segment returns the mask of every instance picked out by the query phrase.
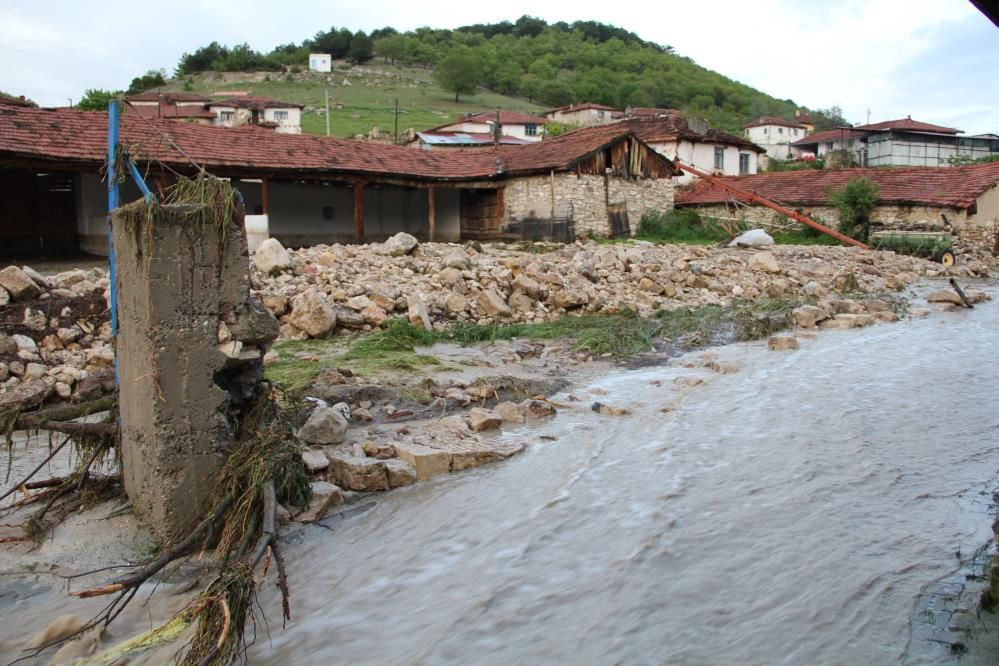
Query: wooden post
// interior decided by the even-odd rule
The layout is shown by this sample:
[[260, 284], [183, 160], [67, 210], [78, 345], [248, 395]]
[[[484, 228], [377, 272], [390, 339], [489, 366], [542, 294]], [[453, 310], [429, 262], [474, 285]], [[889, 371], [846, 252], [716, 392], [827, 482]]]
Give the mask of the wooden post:
[[354, 187], [354, 203], [353, 207], [355, 231], [355, 239], [358, 243], [362, 243], [364, 239], [364, 229], [363, 194], [363, 190], [365, 186], [365, 181], [356, 181]]
[[435, 226], [436, 222], [435, 207], [435, 188], [431, 186], [428, 189], [428, 221], [429, 225], [428, 236], [428, 241], [434, 241], [435, 235]]
[[261, 181], [261, 212], [264, 216], [269, 214], [269, 180], [265, 176]]

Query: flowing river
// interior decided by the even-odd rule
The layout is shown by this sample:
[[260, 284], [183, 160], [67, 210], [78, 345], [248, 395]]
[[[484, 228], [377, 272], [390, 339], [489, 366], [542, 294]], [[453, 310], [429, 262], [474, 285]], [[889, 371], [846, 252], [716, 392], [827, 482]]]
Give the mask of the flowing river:
[[[552, 420], [505, 430], [501, 437], [531, 441], [528, 451], [506, 462], [440, 478], [352, 505], [341, 514], [287, 537], [285, 551], [292, 577], [293, 621], [282, 631], [275, 590], [269, 584], [262, 599], [272, 626], [259, 630], [249, 661], [255, 664], [921, 664], [958, 663], [950, 644], [967, 637], [951, 630], [958, 624], [986, 634], [972, 607], [983, 582], [973, 580], [991, 551], [992, 494], [999, 486], [999, 303], [994, 302], [897, 324], [820, 334], [792, 352], [768, 352], [765, 343], [739, 344], [710, 351], [739, 372], [726, 374], [675, 365], [612, 372], [572, 390], [582, 408], [564, 409]], [[999, 656], [974, 642], [960, 663], [995, 663]], [[586, 409], [593, 400], [633, 410], [630, 416], [605, 416]]]

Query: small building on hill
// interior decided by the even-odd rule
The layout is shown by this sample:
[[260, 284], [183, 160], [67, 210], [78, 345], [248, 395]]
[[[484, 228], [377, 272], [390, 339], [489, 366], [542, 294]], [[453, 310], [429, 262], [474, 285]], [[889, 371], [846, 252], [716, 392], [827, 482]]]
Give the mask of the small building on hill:
[[498, 137], [488, 133], [481, 133], [446, 131], [416, 132], [414, 138], [406, 145], [410, 147], [427, 150], [445, 148], [443, 149], [458, 148], [487, 147], [497, 145], [525, 145], [534, 142], [525, 138], [520, 138], [504, 134]]
[[826, 158], [829, 153], [838, 152], [849, 159], [853, 166], [860, 166], [864, 164], [866, 149], [866, 145], [863, 140], [867, 133], [850, 127], [842, 127], [807, 135], [791, 143], [790, 148], [794, 159]]
[[309, 70], [311, 71], [328, 73], [332, 71], [332, 56], [327, 53], [309, 53]]
[[890, 166], [947, 166], [951, 158], [962, 156], [976, 158], [999, 154], [999, 142], [976, 138], [959, 136], [960, 130], [914, 120], [907, 118], [857, 126], [853, 129], [867, 134], [863, 140], [866, 145], [865, 167]]
[[[781, 203], [832, 227], [838, 226], [839, 214], [830, 201], [830, 192], [842, 189], [852, 179], [863, 177], [879, 186], [878, 203], [871, 215], [872, 230], [879, 228], [905, 230], [944, 230], [955, 234], [962, 242], [990, 251], [995, 246], [999, 215], [999, 161], [963, 167], [903, 167], [888, 169], [807, 170], [763, 174], [725, 179], [732, 185]], [[715, 185], [702, 181], [676, 193], [676, 206], [695, 210], [702, 215], [745, 220], [748, 224], [769, 229], [786, 225], [788, 221], [778, 213], [763, 206], [746, 206], [730, 193]]]
[[[622, 124], [596, 127], [525, 145], [432, 151], [318, 136], [281, 134], [252, 125], [229, 129], [127, 114], [122, 115], [121, 144], [130, 148], [150, 187], [160, 192], [174, 181], [176, 173], [192, 174], [202, 167], [220, 177], [229, 178], [244, 198], [248, 228], [292, 247], [321, 243], [377, 241], [404, 230], [422, 239], [449, 240], [500, 238], [511, 229], [546, 228], [557, 218], [579, 234], [626, 235], [647, 210], [668, 210], [673, 204], [675, 166]], [[101, 175], [107, 152], [107, 113], [62, 109], [40, 109], [0, 106], [0, 253], [9, 256], [58, 255], [82, 250], [101, 255], [107, 249], [106, 188]], [[126, 182], [121, 200], [139, 199], [138, 189]]]

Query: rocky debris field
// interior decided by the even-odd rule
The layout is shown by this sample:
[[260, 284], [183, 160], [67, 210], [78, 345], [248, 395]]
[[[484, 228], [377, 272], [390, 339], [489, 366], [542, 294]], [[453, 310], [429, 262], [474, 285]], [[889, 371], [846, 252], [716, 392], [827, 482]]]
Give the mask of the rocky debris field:
[[[764, 298], [810, 301], [793, 312], [796, 324], [803, 327], [846, 328], [897, 318], [893, 304], [876, 296], [893, 293], [920, 279], [940, 276], [987, 277], [992, 257], [967, 254], [951, 269], [918, 257], [832, 246], [773, 246], [762, 250], [643, 243], [507, 244], [422, 243], [402, 232], [384, 242], [365, 245], [324, 245], [289, 251], [270, 238], [250, 257], [253, 292], [280, 321], [280, 340], [305, 340], [349, 332], [378, 330], [392, 317], [401, 317], [422, 328], [440, 331], [459, 323], [495, 324], [548, 322], [573, 314], [607, 314], [629, 310], [645, 315], [686, 306], [721, 305]], [[44, 277], [29, 267], [9, 266], [0, 271], [0, 412], [12, 405], [33, 406], [51, 400], [85, 401], [113, 389], [113, 352], [107, 303], [109, 282], [105, 269], [71, 270]], [[273, 362], [278, 355], [272, 350], [266, 360]]]
[[0, 412], [11, 406], [29, 407], [40, 404], [48, 399], [82, 401], [93, 399], [114, 389], [114, 355], [106, 294], [109, 284], [106, 271], [98, 269], [66, 271], [46, 277], [27, 267], [9, 266], [0, 271]]
[[951, 269], [918, 257], [832, 246], [773, 246], [764, 250], [641, 243], [552, 245], [532, 244], [522, 246], [434, 243], [419, 243], [411, 235], [400, 233], [381, 244], [318, 246], [287, 252], [276, 240], [269, 240], [253, 255], [253, 287], [268, 309], [281, 321], [281, 339], [304, 339], [326, 336], [338, 330], [370, 330], [381, 327], [390, 316], [404, 316], [415, 325], [442, 331], [454, 322], [494, 323], [543, 322], [578, 313], [611, 313], [630, 309], [646, 316], [658, 310], [764, 298], [811, 299], [831, 314], [846, 314], [830, 300], [895, 292], [918, 280], [936, 276], [983, 277], [989, 274], [988, 256], [969, 258]]

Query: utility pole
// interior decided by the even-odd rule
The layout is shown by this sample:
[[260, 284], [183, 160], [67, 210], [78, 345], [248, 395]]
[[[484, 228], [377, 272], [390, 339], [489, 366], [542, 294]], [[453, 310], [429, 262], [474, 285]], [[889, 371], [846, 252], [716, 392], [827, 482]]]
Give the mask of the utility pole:
[[325, 90], [325, 105], [326, 127], [326, 136], [330, 137], [331, 133], [331, 125], [330, 112], [329, 97], [328, 86]]
[[870, 117], [871, 111], [869, 107], [867, 109], [866, 124], [870, 124]]
[[399, 145], [398, 138], [399, 105], [399, 101], [397, 97], [395, 100], [395, 106], [394, 129], [394, 145]]

